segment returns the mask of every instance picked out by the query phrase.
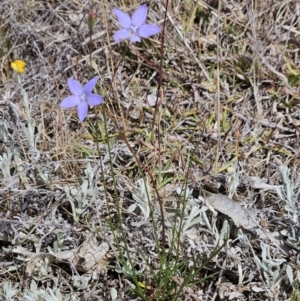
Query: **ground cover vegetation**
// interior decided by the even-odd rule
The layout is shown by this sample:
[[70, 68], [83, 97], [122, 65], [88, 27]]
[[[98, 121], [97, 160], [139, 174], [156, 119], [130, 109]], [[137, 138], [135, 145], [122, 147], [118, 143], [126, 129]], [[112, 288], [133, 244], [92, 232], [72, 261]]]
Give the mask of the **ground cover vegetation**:
[[300, 4], [296, 1], [180, 0], [167, 1], [107, 0], [1, 0], [0, 5], [0, 278], [0, 300], [250, 300], [300, 300], [298, 285], [300, 280], [299, 165]]

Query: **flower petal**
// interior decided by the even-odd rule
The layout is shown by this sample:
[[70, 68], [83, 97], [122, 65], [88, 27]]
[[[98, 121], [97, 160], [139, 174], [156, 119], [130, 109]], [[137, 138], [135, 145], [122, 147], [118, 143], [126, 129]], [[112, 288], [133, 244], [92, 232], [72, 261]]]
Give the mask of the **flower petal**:
[[136, 10], [132, 16], [132, 25], [139, 27], [140, 26], [144, 24], [146, 20], [147, 16], [147, 5], [145, 4], [143, 5], [142, 5], [138, 8]]
[[149, 24], [145, 24], [138, 28], [138, 34], [140, 37], [147, 38], [158, 33], [162, 30], [160, 26], [156, 25]]
[[68, 85], [69, 89], [73, 95], [80, 96], [83, 92], [83, 88], [81, 84], [77, 81], [71, 78], [69, 78], [68, 81]]
[[119, 30], [115, 33], [113, 37], [115, 41], [115, 42], [119, 42], [121, 40], [128, 39], [130, 36], [129, 32], [125, 29], [121, 29]]
[[85, 93], [91, 93], [93, 90], [96, 84], [99, 77], [95, 76], [97, 77], [95, 77], [87, 82], [84, 87], [83, 89]]
[[113, 11], [117, 18], [120, 24], [123, 28], [129, 28], [131, 24], [131, 20], [130, 16], [126, 13], [116, 8], [114, 8]]
[[86, 118], [88, 111], [88, 104], [86, 102], [82, 102], [78, 105], [77, 109], [78, 115], [78, 117], [81, 122]]
[[62, 102], [60, 104], [61, 107], [64, 108], [71, 108], [76, 106], [79, 105], [80, 101], [80, 98], [78, 96], [72, 95], [70, 96], [69, 96], [62, 100]]
[[104, 100], [102, 96], [92, 93], [87, 96], [87, 101], [89, 105], [94, 105], [92, 106], [99, 105], [104, 101]]
[[130, 38], [130, 42], [133, 43], [137, 42], [141, 42], [141, 38], [138, 36], [131, 36]]

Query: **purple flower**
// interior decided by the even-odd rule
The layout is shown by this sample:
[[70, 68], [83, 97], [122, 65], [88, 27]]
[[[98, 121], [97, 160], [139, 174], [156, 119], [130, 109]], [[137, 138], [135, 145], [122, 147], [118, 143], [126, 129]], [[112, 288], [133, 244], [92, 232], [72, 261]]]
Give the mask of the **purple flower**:
[[63, 108], [71, 108], [77, 106], [78, 117], [81, 122], [86, 118], [88, 111], [88, 105], [93, 105], [93, 106], [101, 104], [104, 100], [102, 96], [92, 93], [91, 93], [95, 86], [98, 79], [98, 77], [94, 77], [94, 78], [87, 82], [84, 87], [77, 81], [71, 78], [68, 79], [68, 86], [70, 91], [73, 95], [67, 97], [61, 102], [60, 106]]
[[160, 32], [162, 27], [156, 25], [150, 24], [144, 24], [146, 20], [147, 16], [147, 4], [142, 5], [133, 13], [132, 18], [126, 13], [116, 8], [113, 9], [114, 13], [118, 19], [119, 23], [123, 28], [117, 31], [114, 35], [114, 40], [117, 42], [124, 39], [130, 39], [131, 43], [140, 42], [142, 38], [147, 38]]

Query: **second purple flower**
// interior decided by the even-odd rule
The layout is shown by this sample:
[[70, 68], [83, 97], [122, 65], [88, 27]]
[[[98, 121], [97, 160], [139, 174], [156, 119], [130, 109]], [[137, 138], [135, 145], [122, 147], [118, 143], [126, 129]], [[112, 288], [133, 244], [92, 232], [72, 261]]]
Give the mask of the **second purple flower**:
[[68, 85], [69, 89], [72, 94], [64, 99], [63, 100], [60, 105], [63, 108], [68, 108], [77, 107], [77, 111], [79, 120], [82, 121], [85, 119], [88, 113], [88, 106], [91, 105], [96, 106], [94, 105], [99, 105], [104, 101], [102, 96], [93, 93], [92, 92], [97, 82], [98, 77], [94, 77], [94, 78], [87, 82], [84, 87], [77, 81], [71, 78], [68, 79]]

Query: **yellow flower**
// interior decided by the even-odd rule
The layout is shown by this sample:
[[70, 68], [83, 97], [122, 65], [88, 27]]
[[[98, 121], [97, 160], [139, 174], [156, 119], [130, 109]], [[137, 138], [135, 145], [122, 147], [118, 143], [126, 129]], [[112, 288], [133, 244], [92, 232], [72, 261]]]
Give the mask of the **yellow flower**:
[[11, 68], [21, 74], [23, 74], [25, 70], [26, 63], [24, 61], [20, 60], [16, 60], [11, 63]]

